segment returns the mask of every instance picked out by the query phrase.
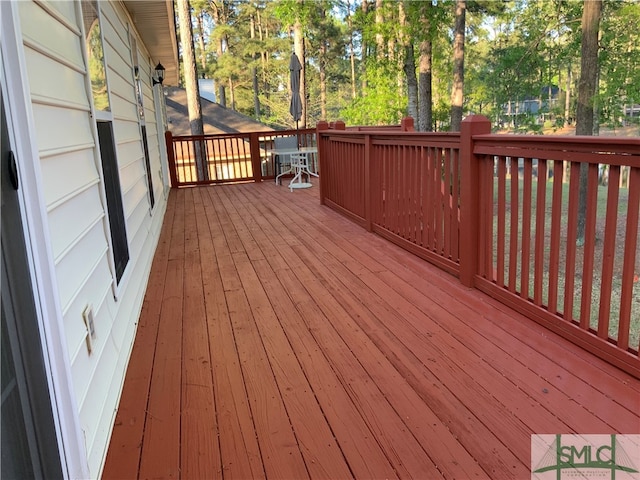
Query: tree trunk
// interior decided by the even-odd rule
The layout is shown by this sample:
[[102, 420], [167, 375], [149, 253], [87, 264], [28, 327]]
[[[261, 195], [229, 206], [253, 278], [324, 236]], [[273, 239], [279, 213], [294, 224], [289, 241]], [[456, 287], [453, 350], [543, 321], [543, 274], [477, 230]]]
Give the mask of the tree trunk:
[[[407, 109], [407, 114], [416, 120], [418, 117], [418, 84], [416, 75], [415, 54], [412, 40], [405, 32], [407, 25], [405, 6], [403, 2], [399, 2], [398, 7], [399, 22], [400, 24], [399, 39], [404, 51], [404, 55], [402, 68], [406, 78], [408, 104]], [[403, 94], [404, 79], [399, 75], [398, 81], [399, 97], [401, 98]], [[401, 117], [403, 116], [401, 111]]]
[[[212, 9], [213, 19], [216, 26], [221, 26], [225, 22], [224, 13], [220, 10], [225, 7], [223, 2], [209, 2]], [[217, 99], [219, 104], [226, 108], [226, 93], [224, 84], [219, 77], [216, 79], [219, 90]], [[216, 43], [216, 54], [218, 61], [219, 61], [224, 53], [222, 36]]]
[[408, 115], [415, 119], [418, 119], [418, 82], [416, 76], [416, 68], [415, 63], [414, 48], [412, 42], [405, 46], [405, 57], [404, 68], [407, 79]]
[[327, 107], [326, 109], [327, 101], [327, 79], [325, 64], [326, 66], [326, 52], [327, 48], [325, 42], [322, 42], [319, 53], [320, 57], [318, 65], [319, 70], [320, 102], [320, 119], [327, 119]]
[[420, 44], [419, 49], [420, 53], [419, 64], [419, 89], [418, 96], [419, 100], [418, 113], [418, 127], [419, 131], [433, 131], [433, 118], [432, 107], [433, 103], [432, 92], [432, 49], [430, 9], [431, 9], [431, 1], [424, 4], [421, 21], [425, 38]]
[[594, 117], [594, 100], [596, 92], [598, 69], [598, 39], [599, 25], [602, 6], [602, 0], [585, 0], [582, 18], [581, 68], [578, 86], [578, 101], [576, 115], [576, 135], [593, 135]]
[[[192, 135], [204, 135], [199, 89], [196, 68], [195, 50], [193, 44], [193, 35], [191, 19], [190, 5], [188, 0], [177, 0], [176, 4], [179, 18], [179, 25], [181, 46], [184, 69], [184, 74], [190, 125]], [[206, 154], [203, 142], [195, 142], [196, 168], [197, 176], [198, 180], [208, 180], [209, 176], [206, 161]]]
[[351, 78], [351, 95], [352, 99], [355, 99], [357, 95], [356, 84], [356, 77], [354, 44], [353, 25], [351, 15], [351, 8], [350, 1], [347, 0], [347, 22], [349, 30], [349, 44], [350, 56]]
[[236, 109], [235, 93], [235, 89], [232, 78], [228, 78], [229, 88], [230, 93], [231, 97], [231, 106], [230, 108], [235, 111]]
[[[254, 56], [254, 64], [251, 70], [254, 104], [254, 113], [255, 117], [259, 122], [260, 118], [260, 108], [259, 91], [258, 72], [256, 64], [260, 57], [260, 53], [256, 53]], [[255, 18], [252, 14], [250, 21], [250, 34], [252, 39], [256, 38]]]
[[566, 92], [565, 96], [564, 115], [564, 127], [570, 123], [570, 111], [571, 101], [572, 81], [572, 77], [571, 64], [567, 68]]
[[385, 44], [383, 35], [380, 32], [382, 29], [384, 23], [383, 10], [383, 0], [375, 0], [375, 22], [376, 32], [375, 36], [376, 44], [376, 58], [380, 61], [384, 60], [385, 54]]
[[[417, 81], [415, 77], [415, 60], [413, 46], [409, 38], [405, 33], [406, 28], [406, 15], [405, 6], [403, 1], [398, 1], [398, 17], [399, 29], [397, 37], [397, 41], [404, 54], [398, 53], [397, 58], [394, 57], [396, 39], [392, 38], [389, 41], [389, 59], [396, 62], [398, 66], [397, 70], [396, 81], [398, 98], [403, 98], [405, 95], [405, 77], [409, 81], [411, 74], [413, 77], [415, 90], [414, 95], [414, 110], [417, 110]], [[407, 73], [408, 66], [406, 62], [410, 62], [413, 66], [413, 73]], [[402, 118], [407, 114], [403, 110], [399, 109], [398, 114], [398, 118]], [[409, 101], [411, 100], [407, 84], [407, 90], [406, 95]], [[411, 52], [408, 52], [408, 47], [411, 43]], [[415, 116], [409, 113], [414, 119]], [[409, 103], [408, 108], [412, 107]]]
[[197, 15], [196, 18], [198, 26], [198, 30], [199, 34], [198, 36], [198, 40], [200, 51], [200, 60], [203, 73], [206, 68], [206, 56], [204, 34], [204, 11], [200, 11]]
[[[265, 117], [270, 115], [269, 101], [270, 95], [269, 91], [270, 91], [267, 77], [268, 53], [264, 51], [260, 52], [261, 68], [261, 80], [263, 87], [263, 93], [266, 100], [263, 108], [265, 112]], [[257, 10], [257, 22], [259, 38], [261, 45], [265, 45], [263, 43], [268, 36], [268, 30], [263, 25], [260, 10]]]
[[[366, 95], [367, 87], [367, 80], [366, 65], [368, 53], [367, 49], [369, 48], [368, 42], [366, 40], [364, 35], [362, 35], [361, 45], [361, 49], [362, 81], [362, 95]], [[361, 1], [361, 8], [363, 17], [366, 18], [368, 11], [368, 1]]]
[[[581, 62], [580, 78], [578, 85], [578, 102], [576, 114], [576, 135], [593, 135], [594, 131], [595, 96], [597, 91], [597, 82], [599, 65], [598, 60], [598, 39], [600, 18], [602, 9], [602, 0], [584, 0], [582, 23]], [[588, 172], [587, 163], [582, 163], [580, 171], [580, 187], [578, 213], [577, 239], [578, 245], [584, 244], [585, 236], [587, 192], [587, 178]]]
[[453, 84], [451, 96], [451, 131], [460, 131], [463, 109], [464, 70], [464, 58], [465, 26], [466, 0], [456, 0], [455, 24], [454, 43], [454, 57]]

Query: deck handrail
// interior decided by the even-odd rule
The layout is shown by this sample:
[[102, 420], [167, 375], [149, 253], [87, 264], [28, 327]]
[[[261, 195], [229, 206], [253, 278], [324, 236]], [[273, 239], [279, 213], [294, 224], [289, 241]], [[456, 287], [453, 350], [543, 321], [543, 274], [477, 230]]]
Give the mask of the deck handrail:
[[[363, 227], [382, 236], [459, 277], [463, 284], [480, 290], [636, 376], [640, 376], [638, 337], [640, 329], [640, 266], [638, 222], [640, 199], [640, 138], [620, 138], [504, 135], [490, 134], [490, 121], [481, 115], [465, 118], [460, 134], [330, 128], [327, 123], [319, 123], [317, 136], [321, 171], [321, 203], [343, 213]], [[581, 167], [586, 171], [585, 240], [577, 237]], [[608, 172], [608, 185], [598, 185], [603, 172]]]
[[297, 136], [299, 146], [316, 146], [315, 128], [292, 130], [270, 130], [240, 133], [174, 136], [169, 130], [165, 134], [165, 139], [172, 187], [177, 187], [223, 183], [259, 182], [265, 179], [273, 179], [276, 175], [275, 159], [269, 152], [273, 147], [274, 140], [279, 137]]

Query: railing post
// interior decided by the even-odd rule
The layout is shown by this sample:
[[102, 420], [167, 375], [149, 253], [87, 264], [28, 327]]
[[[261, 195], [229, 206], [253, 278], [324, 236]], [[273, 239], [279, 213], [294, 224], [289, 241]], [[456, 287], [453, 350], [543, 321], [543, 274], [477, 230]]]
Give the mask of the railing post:
[[460, 233], [460, 280], [467, 287], [474, 287], [474, 278], [478, 270], [479, 226], [480, 221], [479, 174], [479, 165], [480, 159], [473, 152], [473, 135], [486, 134], [491, 133], [491, 123], [487, 117], [480, 115], [471, 115], [464, 119], [461, 124], [460, 143], [461, 177]]
[[165, 131], [165, 140], [167, 155], [170, 179], [171, 183], [171, 187], [176, 188], [178, 187], [177, 171], [175, 159], [175, 153], [173, 143], [173, 137], [171, 131]]
[[346, 128], [345, 122], [341, 120], [337, 120], [334, 125], [334, 129], [339, 130], [345, 130]]
[[412, 132], [415, 131], [414, 123], [414, 119], [411, 117], [404, 117], [401, 121], [401, 127], [402, 131], [408, 132]]
[[372, 139], [371, 135], [367, 134], [365, 135], [364, 154], [364, 199], [365, 203], [364, 207], [365, 221], [365, 227], [368, 232], [373, 232], [372, 223], [372, 183], [371, 152]]
[[326, 177], [328, 174], [328, 170], [324, 162], [325, 155], [324, 150], [324, 139], [320, 133], [329, 129], [329, 124], [325, 121], [319, 121], [316, 126], [316, 139], [318, 151], [319, 175], [319, 186], [320, 204], [325, 205], [325, 189], [324, 185], [326, 181]]
[[262, 182], [262, 174], [260, 153], [259, 136], [259, 132], [250, 132], [250, 142], [249, 140], [250, 147], [250, 154], [253, 172], [254, 182]]

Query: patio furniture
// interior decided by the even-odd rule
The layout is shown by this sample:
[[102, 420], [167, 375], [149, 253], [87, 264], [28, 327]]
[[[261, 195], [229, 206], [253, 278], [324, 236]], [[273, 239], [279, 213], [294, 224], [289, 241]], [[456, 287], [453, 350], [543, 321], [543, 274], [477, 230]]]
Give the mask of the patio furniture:
[[304, 157], [305, 168], [303, 169], [311, 175], [318, 176], [311, 167], [310, 157], [317, 155], [317, 147], [296, 147], [292, 148], [274, 149], [269, 152], [276, 158], [286, 158], [286, 164], [288, 168], [286, 170], [280, 169], [280, 173], [275, 176], [275, 184], [281, 183], [281, 179], [284, 175], [293, 174], [295, 178], [297, 172], [293, 165], [293, 156], [302, 154]]
[[[308, 188], [312, 186], [310, 182], [310, 176], [319, 177], [316, 173], [310, 171], [308, 161], [308, 156], [310, 152], [301, 151], [290, 154], [291, 164], [291, 170], [294, 174], [294, 178], [290, 181], [289, 186], [290, 191], [300, 188]], [[303, 182], [303, 175], [307, 176], [307, 182]]]
[[271, 152], [273, 155], [275, 165], [276, 179], [282, 172], [284, 167], [290, 167], [291, 162], [290, 153], [298, 150], [298, 138], [295, 136], [286, 136], [284, 137], [278, 137], [274, 139], [274, 148]]

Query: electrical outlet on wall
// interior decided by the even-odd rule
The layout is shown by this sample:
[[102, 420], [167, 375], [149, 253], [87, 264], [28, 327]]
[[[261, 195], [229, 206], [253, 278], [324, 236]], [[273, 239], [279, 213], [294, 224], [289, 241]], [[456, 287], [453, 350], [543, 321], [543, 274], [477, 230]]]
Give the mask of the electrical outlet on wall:
[[93, 308], [89, 303], [85, 308], [82, 314], [84, 322], [86, 329], [86, 343], [89, 355], [91, 354], [93, 349], [93, 342], [96, 337]]

